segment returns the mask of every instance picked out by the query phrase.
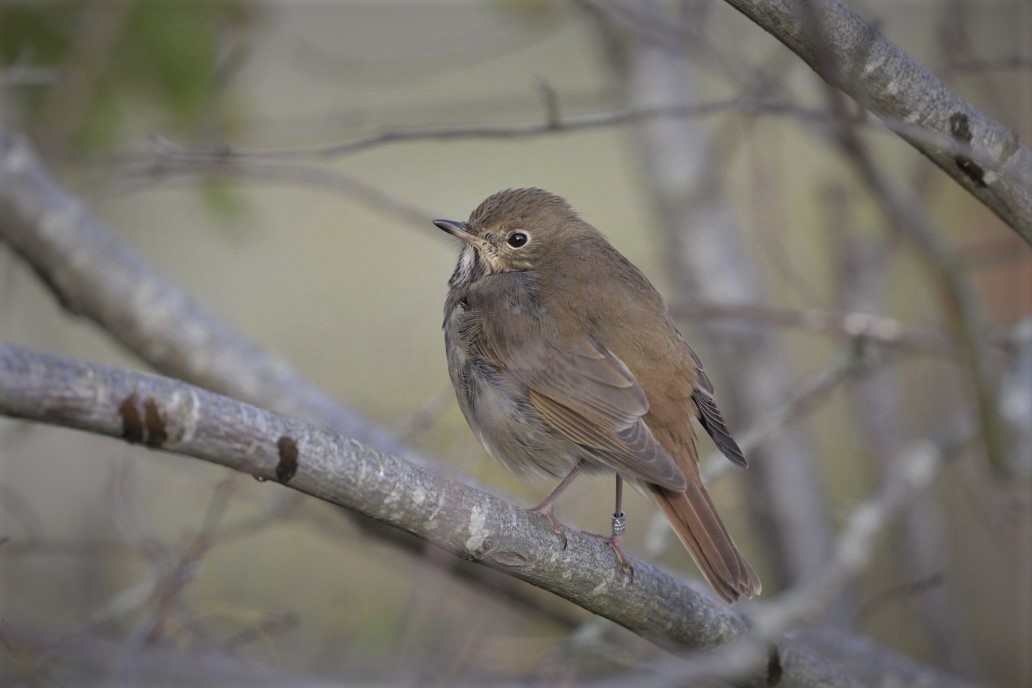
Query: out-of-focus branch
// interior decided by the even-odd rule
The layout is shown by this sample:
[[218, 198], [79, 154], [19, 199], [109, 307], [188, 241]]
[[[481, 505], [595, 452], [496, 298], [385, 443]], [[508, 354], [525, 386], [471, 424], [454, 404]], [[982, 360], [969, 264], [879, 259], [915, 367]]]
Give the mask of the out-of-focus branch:
[[59, 78], [48, 90], [41, 104], [35, 124], [39, 132], [47, 132], [46, 140], [53, 150], [60, 151], [66, 148], [73, 136], [77, 133], [94, 101], [98, 87], [115, 53], [137, 0], [109, 0], [104, 2], [85, 2], [58, 74]]
[[[856, 130], [844, 121], [835, 138], [842, 153], [853, 166], [888, 218], [919, 250], [941, 290], [948, 320], [963, 348], [964, 357], [969, 369], [987, 458], [1000, 474], [1007, 473], [1006, 442], [997, 407], [997, 397], [994, 371], [988, 359], [984, 342], [985, 320], [977, 295], [967, 279], [963, 263], [919, 203], [910, 198], [882, 175]], [[829, 94], [832, 110], [842, 110], [841, 95], [832, 90]], [[813, 32], [819, 34], [828, 30], [816, 24]], [[811, 16], [814, 22], [820, 21], [817, 16]]]
[[[741, 97], [715, 101], [646, 107], [629, 107], [621, 110], [574, 115], [560, 115], [547, 102], [544, 120], [530, 123], [392, 129], [340, 143], [258, 149], [239, 148], [226, 144], [205, 148], [184, 146], [162, 136], [152, 137], [155, 154], [129, 153], [90, 157], [85, 164], [153, 165], [155, 160], [191, 163], [198, 174], [216, 166], [243, 160], [269, 162], [332, 160], [381, 147], [402, 143], [481, 141], [503, 141], [575, 133], [636, 124], [657, 120], [685, 120], [730, 113], [789, 117], [811, 125], [835, 125], [838, 118], [825, 110], [809, 108], [787, 100], [770, 97]], [[921, 141], [928, 146], [936, 146], [956, 156], [970, 156], [973, 150], [970, 144], [888, 117], [877, 119], [860, 113], [849, 117], [857, 126], [883, 133], [892, 133]]]
[[688, 301], [671, 305], [671, 314], [680, 319], [692, 319], [697, 318], [738, 320], [779, 327], [793, 328], [839, 336], [861, 342], [868, 342], [914, 352], [953, 355], [954, 351], [948, 337], [936, 329], [911, 325], [891, 317], [858, 309], [839, 312], [816, 309], [794, 310], [749, 303], [727, 303], [696, 301]]
[[1001, 415], [1008, 426], [1012, 437], [1012, 448], [1010, 462], [1012, 472], [1026, 480], [1032, 479], [1032, 317], [1026, 317], [1015, 326], [1012, 338], [1013, 353], [1001, 387]]
[[[971, 155], [959, 155], [904, 133], [900, 135], [944, 170], [1032, 245], [1032, 152], [1020, 142], [1015, 132], [982, 113], [839, 0], [725, 0], [804, 59], [815, 72], [880, 117], [903, 121], [972, 146]], [[821, 32], [810, 31], [814, 23], [823, 28]], [[807, 21], [806, 14], [812, 14], [816, 22]]]
[[[309, 495], [359, 512], [393, 527], [403, 529], [462, 558], [491, 567], [557, 594], [666, 647], [711, 648], [732, 642], [746, 631], [747, 619], [647, 563], [633, 559], [634, 579], [623, 574], [606, 543], [582, 533], [567, 530], [565, 550], [546, 520], [507, 501], [311, 425], [254, 407], [174, 380], [41, 354], [0, 344], [0, 414], [79, 429], [209, 461], [284, 484]], [[799, 643], [785, 637], [777, 641], [779, 686], [853, 686], [857, 683]], [[745, 672], [758, 684], [767, 685], [769, 664], [763, 660]], [[863, 536], [879, 525], [886, 515], [867, 515], [857, 528]], [[840, 556], [853, 566], [861, 562], [854, 545], [840, 547]], [[927, 669], [928, 677], [939, 685], [955, 685], [952, 678]], [[884, 650], [888, 666], [897, 658]], [[868, 662], [877, 663], [877, 653], [872, 653]]]
[[104, 223], [54, 179], [23, 137], [0, 130], [0, 235], [34, 270], [67, 311], [94, 320], [124, 347], [161, 372], [239, 398], [332, 427], [359, 440], [417, 461], [428, 461], [397, 440], [393, 434], [362, 419], [307, 381], [284, 360], [267, 352], [214, 317], [125, 246]]
[[[890, 254], [886, 248], [897, 244], [894, 238], [866, 238], [857, 230], [849, 197], [845, 190], [836, 188], [827, 195], [830, 227], [835, 228], [833, 258], [838, 281], [839, 305], [846, 310], [872, 311], [884, 307]], [[858, 441], [872, 455], [883, 477], [890, 474], [899, 455], [906, 444], [906, 430], [913, 419], [902, 397], [902, 388], [897, 370], [883, 370], [866, 377], [850, 390], [849, 398]], [[930, 494], [914, 500], [900, 515], [900, 523], [892, 534], [894, 569], [908, 580], [926, 579], [942, 570], [949, 556], [943, 512]], [[919, 622], [936, 650], [938, 663], [954, 670], [971, 666], [963, 625], [955, 617], [956, 605], [944, 588], [940, 587], [916, 596]]]
[[[816, 408], [819, 402], [845, 382], [862, 375], [873, 367], [873, 361], [866, 357], [861, 349], [854, 349], [841, 356], [827, 368], [815, 374], [790, 395], [778, 403], [772, 405], [754, 420], [751, 426], [745, 429], [738, 437], [740, 447], [746, 455], [762, 447], [764, 443], [781, 432], [795, 420]], [[703, 463], [702, 471], [705, 481], [712, 481], [729, 472], [735, 467], [716, 449]]]
[[[856, 230], [847, 193], [843, 189], [829, 195], [834, 215], [828, 225], [835, 228], [833, 259], [838, 277], [839, 303], [844, 309], [877, 310], [884, 305], [889, 260], [886, 245], [895, 245], [895, 241], [880, 237], [870, 240]], [[883, 371], [859, 382], [851, 391], [849, 397], [859, 441], [873, 456], [883, 477], [890, 471], [905, 441], [905, 429], [912, 420], [902, 399], [898, 376], [894, 371]], [[909, 580], [917, 579], [938, 571], [944, 562], [941, 514], [930, 495], [916, 500], [900, 515], [900, 524], [892, 535], [894, 570]], [[954, 668], [963, 651], [958, 645], [962, 625], [948, 622], [952, 607], [943, 589], [932, 588], [915, 597], [920, 610], [919, 622], [936, 648], [938, 663]], [[859, 620], [865, 613], [861, 610], [856, 614]], [[958, 651], [952, 652], [946, 649], [952, 646]], [[864, 606], [870, 608], [870, 600]]]
[[804, 119], [814, 118], [828, 123], [827, 113], [809, 110], [782, 100], [751, 98], [734, 98], [718, 101], [670, 106], [646, 107], [562, 117], [546, 110], [543, 121], [525, 124], [392, 129], [354, 140], [325, 145], [262, 149], [239, 149], [226, 145], [210, 149], [187, 148], [163, 138], [153, 139], [159, 155], [169, 159], [199, 163], [220, 163], [239, 159], [282, 160], [297, 159], [310, 160], [339, 158], [387, 145], [405, 142], [444, 142], [519, 139], [613, 127], [655, 119], [698, 118], [727, 112], [791, 114]]
[[[160, 158], [146, 163], [125, 166], [117, 170], [111, 178], [95, 187], [90, 187], [87, 193], [89, 197], [96, 195], [103, 196], [134, 192], [155, 185], [177, 181], [194, 180], [203, 174], [226, 179], [296, 185], [338, 194], [383, 215], [394, 218], [408, 225], [421, 228], [425, 231], [432, 213], [422, 211], [408, 203], [399, 200], [351, 176], [334, 169], [294, 163], [270, 163], [259, 160], [244, 159], [228, 161], [222, 164], [200, 165], [187, 161]], [[432, 233], [428, 236], [436, 236], [441, 233]]]

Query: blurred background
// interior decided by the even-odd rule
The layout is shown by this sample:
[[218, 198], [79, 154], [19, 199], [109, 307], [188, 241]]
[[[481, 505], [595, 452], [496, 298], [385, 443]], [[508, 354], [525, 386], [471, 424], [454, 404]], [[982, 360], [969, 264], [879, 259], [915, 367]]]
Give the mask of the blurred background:
[[[1032, 683], [1032, 444], [1032, 251], [1012, 230], [902, 140], [870, 120], [853, 130], [879, 175], [931, 221], [976, 297], [989, 379], [975, 381], [955, 334], [962, 326], [942, 296], [943, 266], [927, 256], [858, 176], [857, 154], [846, 151], [824, 82], [786, 48], [722, 2], [355, 2], [211, 0], [0, 1], [0, 124], [27, 134], [53, 171], [138, 254], [227, 324], [283, 358], [343, 403], [481, 484], [528, 505], [540, 501], [554, 485], [516, 479], [487, 457], [459, 414], [447, 376], [440, 329], [446, 284], [459, 250], [429, 219], [464, 218], [486, 196], [505, 187], [539, 186], [565, 197], [655, 282], [706, 365], [731, 426], [750, 446], [751, 469], [714, 475], [711, 488], [729, 527], [764, 579], [765, 598], [807, 581], [830, 556], [841, 523], [916, 446], [943, 445], [950, 458], [940, 477], [878, 536], [873, 562], [819, 618], [984, 685], [1019, 686]], [[3, 685], [216, 684], [267, 676], [355, 685], [445, 685], [513, 680], [553, 686], [628, 670], [656, 656], [657, 649], [557, 598], [527, 587], [517, 603], [454, 576], [451, 558], [431, 549], [414, 556], [365, 536], [330, 506], [210, 465], [84, 434], [4, 420], [0, 420], [0, 681]], [[872, 1], [848, 4], [985, 113], [1032, 140], [1032, 6], [1020, 0]], [[139, 370], [146, 367], [96, 325], [65, 313], [25, 262], [0, 242], [0, 341]], [[627, 550], [693, 579], [698, 572], [649, 503], [630, 495]], [[591, 532], [608, 531], [612, 479], [583, 478], [559, 502], [560, 519]], [[994, 457], [977, 431], [974, 385], [987, 384], [1005, 443]], [[180, 153], [224, 148], [301, 151], [289, 159], [261, 156], [225, 167]], [[331, 154], [330, 147], [387, 132], [440, 129], [451, 137], [422, 136]], [[708, 105], [709, 109], [656, 118], [651, 107]], [[778, 112], [754, 105], [761, 98], [791, 105]]]

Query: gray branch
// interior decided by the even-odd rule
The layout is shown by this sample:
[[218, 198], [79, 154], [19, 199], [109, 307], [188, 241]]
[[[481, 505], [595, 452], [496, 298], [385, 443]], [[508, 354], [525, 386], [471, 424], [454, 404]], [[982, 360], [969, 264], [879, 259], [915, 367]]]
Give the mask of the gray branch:
[[[565, 550], [547, 520], [502, 499], [394, 456], [385, 455], [332, 432], [174, 380], [39, 353], [0, 344], [0, 414], [92, 432], [208, 461], [254, 475], [258, 480], [280, 482], [306, 494], [355, 511], [412, 534], [469, 561], [474, 561], [552, 592], [672, 650], [711, 648], [728, 644], [748, 631], [748, 618], [697, 591], [666, 572], [632, 557], [633, 579], [624, 574], [606, 543], [580, 532], [567, 530]], [[749, 672], [752, 685], [768, 685], [768, 672], [776, 666], [780, 686], [857, 686], [856, 681], [802, 643], [785, 636], [776, 643], [776, 662], [762, 661]], [[898, 685], [961, 685], [954, 679], [870, 645], [868, 667], [883, 664], [888, 668], [880, 683]]]
[[[839, 297], [846, 310], [876, 311], [886, 300], [888, 254], [883, 245], [866, 239], [855, 227], [851, 205], [846, 194], [837, 190], [828, 194], [832, 213], [832, 224], [838, 228], [833, 254], [839, 281]], [[897, 373], [882, 369], [860, 380], [848, 395], [858, 432], [858, 438], [869, 450], [883, 475], [890, 473], [905, 442], [905, 425], [911, 420]], [[901, 515], [900, 526], [893, 534], [893, 553], [897, 568], [910, 580], [918, 580], [941, 568], [949, 550], [942, 510], [931, 494], [913, 501]], [[941, 662], [952, 669], [973, 666], [964, 638], [965, 626], [957, 620], [956, 606], [945, 590], [933, 590], [915, 600], [920, 610], [919, 619]]]
[[[901, 131], [899, 135], [942, 169], [1032, 244], [1032, 152], [1020, 142], [1016, 133], [976, 109], [931, 72], [838, 0], [806, 0], [805, 4], [794, 0], [725, 0], [801, 57], [815, 72], [882, 118], [909, 123], [922, 129], [971, 146], [970, 155], [963, 155], [930, 142], [929, 137], [916, 137]], [[822, 27], [820, 33], [812, 30], [814, 25]]]
[[366, 421], [309, 382], [281, 358], [274, 356], [221, 322], [124, 245], [107, 225], [71, 194], [46, 170], [26, 138], [9, 133], [0, 126], [0, 240], [6, 241], [29, 264], [67, 311], [93, 320], [127, 349], [160, 372], [242, 399], [323, 424], [378, 447], [417, 461], [429, 461], [399, 441], [393, 434]]

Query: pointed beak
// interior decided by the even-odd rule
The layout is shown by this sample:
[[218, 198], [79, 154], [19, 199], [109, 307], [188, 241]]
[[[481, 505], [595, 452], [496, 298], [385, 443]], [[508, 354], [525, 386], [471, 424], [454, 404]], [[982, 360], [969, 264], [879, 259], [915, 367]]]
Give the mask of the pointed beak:
[[436, 219], [432, 223], [442, 230], [468, 243], [472, 242], [476, 237], [468, 231], [468, 225], [464, 222], [442, 219]]

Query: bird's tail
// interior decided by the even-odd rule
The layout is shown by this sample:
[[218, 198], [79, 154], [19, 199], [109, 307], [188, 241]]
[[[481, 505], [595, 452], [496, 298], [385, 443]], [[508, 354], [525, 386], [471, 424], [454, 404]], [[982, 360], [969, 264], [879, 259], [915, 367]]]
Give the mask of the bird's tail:
[[653, 485], [649, 486], [655, 500], [679, 538], [691, 555], [704, 576], [721, 598], [731, 604], [740, 597], [752, 598], [761, 592], [761, 584], [759, 578], [740, 552], [720, 518], [704, 486], [699, 481], [690, 479], [688, 489], [684, 492], [676, 492]]

